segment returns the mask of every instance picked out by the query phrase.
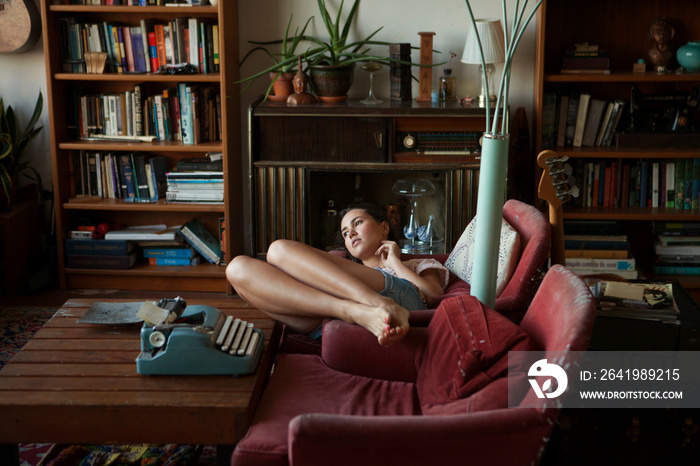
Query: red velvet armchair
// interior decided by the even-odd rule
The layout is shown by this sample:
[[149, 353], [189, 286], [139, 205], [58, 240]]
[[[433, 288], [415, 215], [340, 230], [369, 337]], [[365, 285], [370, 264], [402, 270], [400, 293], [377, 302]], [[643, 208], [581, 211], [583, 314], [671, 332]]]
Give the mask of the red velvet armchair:
[[[539, 282], [540, 273], [545, 263], [551, 247], [551, 226], [543, 213], [533, 206], [511, 198], [503, 206], [503, 217], [518, 233], [521, 243], [521, 255], [513, 275], [503, 291], [496, 299], [494, 309], [516, 323], [520, 322]], [[470, 293], [470, 285], [451, 273], [451, 280], [440, 301], [451, 297]], [[427, 311], [412, 311], [411, 316], [411, 324], [427, 323], [434, 310]], [[448, 259], [449, 253], [431, 256], [443, 263]]]
[[[558, 414], [558, 408], [539, 399], [528, 389], [522, 389], [520, 407], [508, 408], [507, 352], [537, 350], [557, 352], [584, 351], [587, 347], [594, 321], [595, 305], [588, 287], [578, 276], [561, 266], [554, 266], [546, 275], [519, 326], [467, 295], [444, 300], [436, 311], [428, 327], [413, 327], [402, 342], [390, 348], [380, 347], [373, 336], [362, 328], [334, 320], [326, 321], [321, 354], [281, 354], [248, 432], [235, 449], [231, 459], [232, 466], [259, 465], [386, 465], [465, 464], [531, 465], [538, 463]], [[519, 376], [526, 377], [526, 367]]]

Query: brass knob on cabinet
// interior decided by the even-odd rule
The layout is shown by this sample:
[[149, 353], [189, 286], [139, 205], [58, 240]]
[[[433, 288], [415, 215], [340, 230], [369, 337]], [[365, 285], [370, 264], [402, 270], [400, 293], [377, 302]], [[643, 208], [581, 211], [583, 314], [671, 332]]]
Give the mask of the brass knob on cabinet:
[[411, 135], [410, 134], [406, 135], [403, 141], [404, 146], [409, 149], [413, 148], [415, 146], [416, 142], [415, 138]]

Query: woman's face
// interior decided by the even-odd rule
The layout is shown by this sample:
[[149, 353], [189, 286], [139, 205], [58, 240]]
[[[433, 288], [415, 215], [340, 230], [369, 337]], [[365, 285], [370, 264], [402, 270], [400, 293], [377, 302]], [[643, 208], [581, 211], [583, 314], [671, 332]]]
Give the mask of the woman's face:
[[353, 256], [361, 260], [374, 254], [380, 246], [382, 241], [387, 239], [389, 231], [389, 226], [387, 222], [378, 222], [363, 209], [354, 209], [346, 213], [341, 222], [341, 233], [343, 237], [346, 248]]

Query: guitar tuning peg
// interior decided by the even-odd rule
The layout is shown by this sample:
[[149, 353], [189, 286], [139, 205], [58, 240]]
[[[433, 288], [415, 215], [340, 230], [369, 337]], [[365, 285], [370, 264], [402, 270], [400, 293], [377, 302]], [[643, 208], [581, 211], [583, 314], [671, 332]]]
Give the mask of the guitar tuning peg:
[[580, 190], [578, 186], [574, 185], [573, 186], [570, 191], [570, 193], [573, 197], [577, 198], [579, 196], [580, 192]]
[[573, 169], [570, 164], [566, 164], [560, 169], [551, 169], [551, 166], [549, 172], [550, 176], [558, 175], [562, 173], [566, 174], [568, 176], [572, 174], [573, 173]]
[[545, 163], [549, 166], [565, 162], [569, 160], [569, 157], [566, 155], [559, 157], [551, 157], [547, 159], [546, 159]]

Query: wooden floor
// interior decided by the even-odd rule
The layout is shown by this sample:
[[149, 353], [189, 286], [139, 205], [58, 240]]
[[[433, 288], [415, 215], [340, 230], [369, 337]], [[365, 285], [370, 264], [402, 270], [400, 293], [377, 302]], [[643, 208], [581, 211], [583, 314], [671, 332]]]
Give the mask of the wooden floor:
[[171, 291], [150, 291], [128, 290], [103, 290], [91, 289], [63, 290], [56, 288], [50, 288], [30, 295], [20, 296], [0, 296], [0, 305], [17, 305], [36, 306], [59, 307], [70, 299], [78, 298], [93, 299], [145, 299], [156, 301], [163, 298], [173, 298], [179, 296], [187, 301], [188, 298], [195, 299], [217, 299], [238, 298], [238, 295], [230, 295], [226, 293], [202, 292], [185, 292], [179, 293]]

